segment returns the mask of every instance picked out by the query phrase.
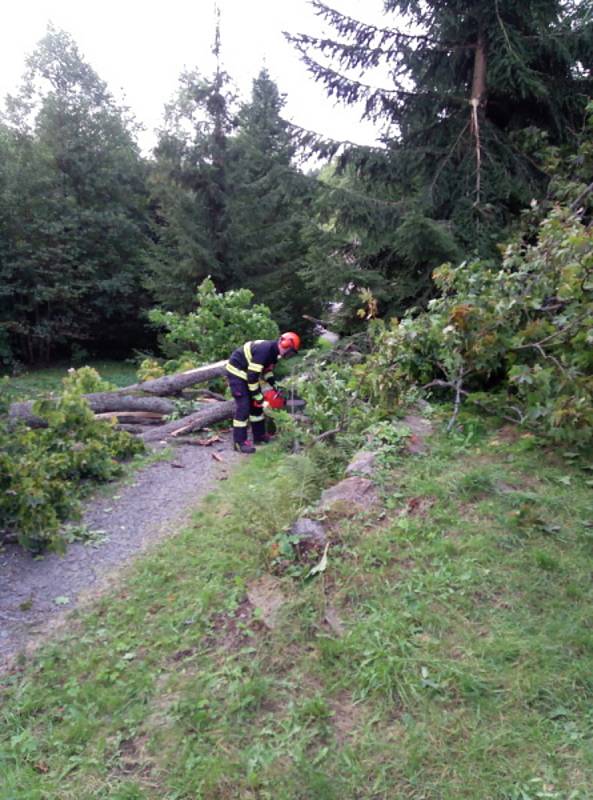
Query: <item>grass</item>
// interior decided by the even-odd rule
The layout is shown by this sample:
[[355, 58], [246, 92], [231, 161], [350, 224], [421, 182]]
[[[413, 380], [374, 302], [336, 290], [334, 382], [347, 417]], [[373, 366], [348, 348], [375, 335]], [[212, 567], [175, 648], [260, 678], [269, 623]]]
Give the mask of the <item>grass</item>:
[[[75, 616], [68, 630], [4, 680], [0, 702], [0, 796], [1, 800], [186, 799], [323, 800], [333, 798], [425, 800], [586, 800], [593, 784], [593, 628], [591, 621], [593, 546], [593, 502], [586, 467], [543, 448], [533, 439], [474, 428], [471, 437], [435, 435], [428, 456], [392, 458], [381, 474], [382, 506], [351, 518], [332, 521], [327, 571], [306, 581], [306, 570], [284, 570], [276, 579], [286, 598], [277, 627], [268, 631], [245, 599], [252, 580], [279, 569], [270, 541], [317, 497], [326, 472], [305, 456], [285, 456], [271, 449], [250, 459], [203, 505], [192, 526], [135, 565], [118, 592]], [[340, 636], [327, 620], [338, 617], [345, 632]]]
[[[67, 374], [68, 369], [72, 366], [69, 362], [50, 367], [31, 370], [14, 377], [0, 377], [2, 400], [8, 403], [30, 399], [36, 399], [51, 392], [59, 391], [62, 387], [62, 380]], [[126, 362], [101, 360], [84, 362], [97, 370], [102, 378], [118, 386], [125, 386], [136, 382], [136, 368], [133, 364]]]

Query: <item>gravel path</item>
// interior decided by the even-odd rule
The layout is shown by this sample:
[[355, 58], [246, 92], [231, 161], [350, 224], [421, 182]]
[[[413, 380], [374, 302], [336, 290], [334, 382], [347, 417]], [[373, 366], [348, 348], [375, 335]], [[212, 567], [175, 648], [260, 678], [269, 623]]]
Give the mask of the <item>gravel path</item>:
[[200, 499], [229, 474], [229, 467], [241, 457], [232, 452], [228, 434], [221, 443], [208, 447], [179, 445], [172, 448], [172, 455], [167, 460], [155, 462], [134, 474], [132, 484], [114, 483], [107, 497], [97, 497], [87, 502], [81, 523], [93, 532], [101, 532], [99, 540], [88, 544], [77, 543], [70, 545], [65, 555], [48, 554], [41, 559], [35, 559], [15, 545], [9, 545], [0, 550], [0, 670], [7, 667], [18, 653], [30, 650], [84, 598], [97, 594], [119, 570], [156, 542], [175, 533], [188, 522]]

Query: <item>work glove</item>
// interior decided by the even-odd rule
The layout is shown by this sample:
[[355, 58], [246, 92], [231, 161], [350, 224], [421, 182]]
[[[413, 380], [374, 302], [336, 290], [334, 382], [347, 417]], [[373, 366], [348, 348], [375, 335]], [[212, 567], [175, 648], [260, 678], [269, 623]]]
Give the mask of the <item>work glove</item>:
[[252, 398], [252, 404], [254, 407], [261, 408], [263, 407], [264, 399], [263, 394], [261, 392], [255, 393]]

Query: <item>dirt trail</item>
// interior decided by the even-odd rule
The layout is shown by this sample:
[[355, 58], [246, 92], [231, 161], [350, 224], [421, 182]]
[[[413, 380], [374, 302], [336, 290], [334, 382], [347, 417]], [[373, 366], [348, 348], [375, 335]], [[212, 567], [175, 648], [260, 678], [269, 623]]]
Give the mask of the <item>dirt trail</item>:
[[50, 629], [64, 620], [68, 613], [85, 599], [96, 595], [119, 570], [156, 542], [175, 533], [188, 522], [199, 501], [229, 474], [229, 469], [240, 457], [231, 450], [229, 438], [225, 436], [223, 442], [209, 447], [182, 445], [173, 447], [171, 456], [148, 466], [136, 473], [130, 484], [114, 483], [110, 492], [87, 502], [81, 524], [96, 535], [96, 540], [88, 544], [77, 543], [70, 545], [65, 555], [48, 554], [41, 559], [35, 559], [14, 544], [0, 549], [0, 670], [5, 669], [19, 653], [34, 648]]

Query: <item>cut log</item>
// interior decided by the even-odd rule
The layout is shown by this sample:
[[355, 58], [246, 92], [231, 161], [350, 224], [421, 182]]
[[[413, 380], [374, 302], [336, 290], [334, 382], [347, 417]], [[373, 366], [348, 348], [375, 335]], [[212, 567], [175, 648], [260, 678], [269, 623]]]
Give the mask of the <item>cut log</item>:
[[[147, 411], [164, 414], [173, 413], [174, 405], [170, 400], [161, 399], [167, 396], [179, 395], [185, 388], [225, 375], [226, 359], [198, 368], [135, 384], [108, 392], [91, 393], [84, 395], [93, 411], [100, 413], [115, 411]], [[12, 403], [9, 409], [9, 417], [16, 421], [21, 420], [31, 427], [47, 427], [46, 421], [32, 413], [33, 401]], [[156, 397], [131, 396], [131, 392], [147, 393]], [[215, 399], [222, 397], [204, 390], [208, 394]]]
[[11, 404], [9, 408], [9, 419], [15, 424], [21, 421], [30, 427], [35, 429], [40, 428], [47, 428], [48, 424], [46, 420], [33, 414], [31, 409], [32, 407], [32, 401], [30, 402], [20, 402]]
[[184, 389], [195, 384], [205, 382], [214, 378], [226, 375], [225, 365], [227, 360], [220, 361], [190, 370], [131, 385], [118, 391], [139, 391], [161, 396], [169, 396], [178, 394]]
[[158, 413], [142, 411], [129, 411], [116, 411], [100, 413], [95, 415], [95, 419], [115, 419], [119, 422], [126, 423], [131, 423], [138, 422], [140, 425], [143, 422], [155, 422], [162, 421], [163, 415]]
[[227, 399], [224, 395], [217, 393], [207, 389], [199, 389], [197, 395], [211, 398], [216, 400], [223, 401]]
[[174, 445], [183, 445], [196, 446], [209, 447], [216, 443], [220, 443], [223, 441], [220, 436], [215, 435], [207, 438], [198, 439], [186, 437], [179, 435], [175, 437]]
[[[114, 429], [124, 431], [135, 435], [141, 435], [145, 429], [145, 425], [133, 424], [117, 424]], [[154, 423], [148, 423], [152, 425]]]
[[[124, 411], [135, 412], [153, 412], [162, 416], [172, 413], [175, 407], [173, 402], [162, 398], [154, 397], [137, 397], [105, 392], [84, 395], [92, 410], [99, 415], [103, 413]], [[33, 428], [47, 427], [45, 420], [33, 414], [32, 409], [33, 401], [12, 403], [9, 409], [9, 418], [16, 420], [21, 420]]]
[[224, 420], [232, 418], [235, 406], [234, 400], [230, 400], [214, 404], [211, 404], [206, 408], [195, 413], [180, 419], [155, 428], [142, 434], [142, 439], [146, 442], [156, 441], [170, 437], [174, 437], [186, 433], [204, 428], [214, 423]]
[[92, 410], [96, 413], [101, 413], [113, 411], [142, 411], [155, 413], [165, 415], [172, 413], [175, 408], [174, 402], [160, 397], [139, 397], [106, 392], [83, 395], [88, 402]]

